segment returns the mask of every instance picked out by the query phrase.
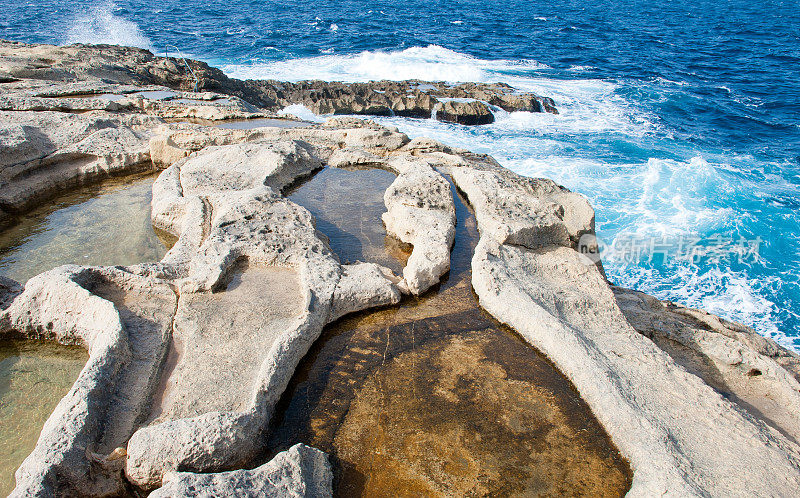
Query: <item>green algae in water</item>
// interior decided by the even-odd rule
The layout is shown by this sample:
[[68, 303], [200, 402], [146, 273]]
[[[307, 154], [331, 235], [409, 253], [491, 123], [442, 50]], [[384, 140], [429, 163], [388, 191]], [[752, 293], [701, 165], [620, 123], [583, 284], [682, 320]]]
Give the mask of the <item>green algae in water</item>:
[[72, 346], [68, 347], [46, 342], [34, 341], [2, 340], [0, 344], [0, 495], [7, 496], [14, 487], [14, 472], [34, 448], [44, 423], [63, 396], [68, 392], [88, 359], [88, 355], [83, 348]]
[[84, 187], [54, 199], [46, 205], [20, 217], [20, 222], [0, 233], [0, 274], [24, 283], [30, 278], [42, 272], [64, 264], [95, 265], [127, 265], [160, 260], [167, 250], [152, 226], [150, 215], [151, 189], [157, 175], [150, 173], [108, 180], [100, 184]]

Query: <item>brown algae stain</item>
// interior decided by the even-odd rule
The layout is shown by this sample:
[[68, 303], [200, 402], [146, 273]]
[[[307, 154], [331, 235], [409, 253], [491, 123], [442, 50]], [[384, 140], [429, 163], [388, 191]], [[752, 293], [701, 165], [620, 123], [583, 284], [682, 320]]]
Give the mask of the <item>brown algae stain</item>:
[[470, 285], [470, 260], [477, 238], [475, 218], [456, 195], [457, 227], [455, 244], [451, 257], [451, 271], [441, 284], [423, 297], [407, 299], [400, 306], [352, 315], [329, 325], [299, 366], [276, 411], [270, 433], [267, 458], [299, 441], [329, 453], [335, 469], [334, 492], [340, 496], [378, 496], [577, 495], [622, 496], [630, 487], [632, 475], [628, 465], [569, 381], [545, 358], [511, 330], [497, 323], [479, 307]]

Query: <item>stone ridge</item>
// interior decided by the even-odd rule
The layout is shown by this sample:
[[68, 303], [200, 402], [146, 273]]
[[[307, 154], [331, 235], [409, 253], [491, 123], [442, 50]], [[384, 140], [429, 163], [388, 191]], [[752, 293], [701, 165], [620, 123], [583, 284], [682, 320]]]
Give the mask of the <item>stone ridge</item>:
[[[400, 303], [403, 294], [421, 295], [448, 273], [456, 215], [448, 176], [473, 207], [481, 236], [472, 258], [472, 284], [483, 308], [545, 354], [572, 382], [634, 470], [631, 496], [674, 495], [707, 496], [795, 495], [800, 486], [800, 357], [745, 327], [609, 284], [600, 265], [579, 251], [579, 242], [594, 234], [594, 211], [585, 198], [545, 179], [525, 178], [501, 167], [494, 159], [423, 138], [411, 140], [396, 129], [353, 118], [332, 118], [320, 126], [290, 121], [282, 127], [230, 129], [164, 119], [171, 116], [261, 116], [255, 107], [213, 92], [152, 96], [165, 88], [131, 86], [152, 79], [153, 65], [175, 62], [135, 49], [103, 47], [103, 58], [76, 71], [46, 58], [51, 53], [87, 55], [98, 48], [31, 46], [3, 42], [4, 50], [20, 46], [26, 63], [3, 61], [8, 89], [0, 119], [3, 152], [0, 167], [0, 224], [57, 191], [113, 173], [122, 174], [151, 166], [161, 171], [153, 186], [152, 223], [178, 239], [161, 261], [123, 267], [62, 266], [33, 277], [23, 286], [0, 276], [0, 334], [82, 345], [90, 352], [86, 366], [43, 427], [36, 447], [17, 471], [14, 496], [59, 495], [106, 496], [158, 490], [156, 496], [203, 494], [282, 492], [325, 496], [331, 494], [330, 469], [323, 453], [298, 445], [256, 468], [276, 405], [298, 364], [328, 323], [352, 312]], [[370, 262], [342, 265], [317, 228], [312, 214], [284, 196], [289, 187], [323, 168], [382, 168], [398, 174], [384, 195], [386, 232], [414, 246], [402, 275]], [[132, 97], [105, 104], [81, 97], [67, 105], [52, 95], [81, 94], [111, 91]], [[113, 63], [114, 53], [123, 61], [142, 60], [135, 69]], [[167, 68], [159, 78], [180, 74]], [[99, 81], [102, 74], [117, 82]]]
[[280, 453], [268, 463], [251, 470], [241, 470], [212, 474], [198, 474], [187, 472], [172, 472], [165, 476], [164, 485], [149, 495], [153, 498], [200, 496], [234, 496], [246, 498], [252, 498], [268, 496], [319, 497], [330, 495], [333, 477], [332, 469], [326, 455], [318, 450], [299, 443], [289, 449]]
[[[464, 192], [475, 210], [481, 237], [472, 261], [472, 284], [483, 308], [516, 331], [551, 359], [574, 384], [633, 468], [633, 481], [629, 496], [679, 495], [684, 496], [711, 496], [794, 495], [800, 487], [800, 448], [797, 444], [797, 416], [789, 414], [800, 401], [800, 383], [780, 364], [758, 349], [747, 334], [736, 334], [737, 326], [710, 332], [707, 328], [679, 321], [677, 311], [667, 311], [650, 302], [642, 310], [625, 303], [626, 316], [617, 299], [631, 300], [624, 292], [613, 293], [600, 267], [575, 249], [580, 236], [593, 233], [594, 214], [585, 199], [542, 180], [526, 179], [505, 170], [481, 171], [464, 167], [447, 169], [457, 186]], [[725, 396], [702, 377], [691, 373], [665, 350], [635, 329], [634, 324], [652, 324], [658, 335], [668, 335], [680, 342], [697, 356], [711, 358], [728, 369], [727, 378], [737, 380], [740, 394], [755, 383], [767, 383], [738, 397]], [[765, 413], [749, 409], [753, 402], [761, 405], [777, 394], [783, 409]]]
[[496, 106], [509, 112], [516, 111], [558, 113], [553, 100], [527, 92], [518, 92], [506, 84], [424, 82], [419, 80], [352, 83], [315, 81], [283, 82], [271, 80], [240, 80], [227, 77], [223, 72], [200, 61], [154, 55], [143, 49], [105, 45], [73, 45], [62, 47], [47, 45], [34, 45], [0, 40], [0, 76], [4, 82], [19, 79], [34, 79], [51, 81], [100, 80], [106, 82], [140, 86], [157, 85], [179, 90], [196, 92], [211, 91], [238, 97], [267, 111], [274, 112], [292, 104], [303, 104], [317, 114], [391, 115], [421, 118], [435, 117], [440, 120], [468, 125], [493, 123], [494, 117], [489, 106]]

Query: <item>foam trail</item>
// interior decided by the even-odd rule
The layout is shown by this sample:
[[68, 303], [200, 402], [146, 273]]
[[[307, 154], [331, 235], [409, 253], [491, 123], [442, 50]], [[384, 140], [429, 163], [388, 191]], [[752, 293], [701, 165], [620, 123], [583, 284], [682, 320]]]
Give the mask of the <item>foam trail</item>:
[[656, 128], [656, 118], [641, 112], [615, 93], [619, 85], [596, 79], [558, 79], [545, 76], [550, 67], [531, 60], [485, 60], [435, 45], [414, 47], [398, 51], [365, 51], [357, 54], [341, 55], [326, 55], [260, 63], [226, 65], [221, 68], [229, 76], [244, 79], [273, 79], [285, 81], [314, 80], [360, 82], [388, 79], [393, 80], [415, 79], [460, 82], [506, 83], [522, 91], [528, 91], [554, 98], [561, 113], [558, 117], [545, 113], [497, 113], [497, 127], [512, 129], [520, 132], [567, 133], [578, 134], [610, 132], [641, 136]]
[[80, 43], [93, 44], [108, 44], [138, 47], [153, 50], [153, 45], [151, 41], [134, 22], [127, 20], [114, 14], [118, 7], [112, 2], [107, 2], [96, 6], [67, 23], [71, 26], [63, 40], [64, 44]]
[[275, 79], [285, 81], [297, 81], [311, 79], [354, 82], [389, 79], [394, 80], [416, 79], [446, 81], [498, 81], [502, 73], [511, 69], [519, 71], [548, 68], [534, 61], [484, 60], [435, 45], [424, 47], [414, 47], [399, 51], [365, 51], [358, 54], [334, 56], [321, 56], [243, 65], [238, 64], [223, 66], [223, 71], [230, 76], [245, 79]]

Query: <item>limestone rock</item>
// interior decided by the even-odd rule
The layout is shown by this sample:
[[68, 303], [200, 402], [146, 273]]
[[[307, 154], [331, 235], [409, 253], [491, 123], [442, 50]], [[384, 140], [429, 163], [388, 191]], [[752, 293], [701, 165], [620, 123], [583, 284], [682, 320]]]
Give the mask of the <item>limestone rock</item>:
[[572, 246], [584, 233], [594, 233], [594, 213], [587, 201], [580, 195], [571, 193], [547, 180], [527, 179], [506, 171], [477, 170], [470, 168], [451, 168], [450, 172], [456, 184], [467, 196], [476, 209], [476, 217], [484, 235], [495, 238], [498, 243], [517, 245], [532, 249], [553, 245]]
[[[398, 279], [387, 270], [371, 263], [342, 267], [317, 232], [311, 215], [279, 194], [284, 187], [322, 167], [320, 155], [328, 157], [342, 140], [382, 155], [401, 146], [409, 140], [403, 135], [373, 124], [351, 123], [352, 129], [329, 126], [296, 133], [292, 130], [251, 133], [192, 127], [182, 145], [197, 143], [200, 149], [166, 168], [154, 185], [153, 222], [179, 237], [163, 261], [123, 269], [64, 267], [33, 278], [0, 316], [0, 332], [87, 346], [91, 361], [49, 420], [37, 447], [17, 473], [18, 494], [52, 492], [55, 486], [75, 494], [99, 496], [121, 492], [123, 469], [129, 481], [145, 490], [160, 486], [164, 473], [179, 469], [201, 472], [218, 471], [244, 465], [262, 449], [259, 437], [267, 427], [274, 407], [298, 363], [327, 322], [343, 314], [399, 301]], [[9, 283], [9, 298], [20, 290]], [[207, 146], [216, 139], [230, 144]], [[125, 459], [108, 456], [121, 454], [124, 447]]]
[[66, 494], [103, 496], [121, 493], [124, 487], [121, 477], [122, 461], [89, 458], [90, 455], [109, 455], [125, 444], [146, 412], [158, 378], [158, 372], [165, 354], [176, 298], [171, 288], [162, 281], [113, 268], [87, 268], [64, 266], [30, 279], [24, 290], [0, 316], [0, 335], [11, 332], [38, 339], [52, 339], [64, 344], [82, 344], [89, 350], [89, 361], [70, 391], [59, 403], [45, 425], [35, 448], [16, 472], [16, 488], [12, 496], [49, 495], [57, 488]]
[[439, 173], [425, 165], [402, 166], [402, 161], [395, 160], [389, 163], [390, 167], [395, 168], [400, 174], [385, 193], [384, 200], [388, 211], [383, 216], [383, 220], [389, 233], [395, 236], [403, 242], [413, 245], [413, 250], [403, 271], [403, 279], [399, 284], [401, 289], [419, 296], [439, 281], [440, 277], [450, 269], [450, 249], [453, 243], [455, 232], [455, 210], [449, 184]]
[[800, 438], [800, 359], [794, 354], [744, 326], [726, 321], [702, 311], [690, 309], [668, 302], [664, 302], [637, 291], [614, 287], [614, 295], [628, 322], [640, 333], [650, 338], [679, 364], [752, 415], [763, 420], [797, 443]]
[[[534, 187], [523, 196], [518, 184], [493, 180], [491, 184], [498, 188], [491, 196], [477, 192], [476, 185], [482, 180], [473, 173], [453, 169], [452, 178], [468, 197], [475, 210], [481, 236], [472, 261], [472, 283], [483, 307], [499, 320], [513, 327], [529, 342], [547, 355], [577, 388], [635, 471], [629, 496], [650, 496], [657, 494], [738, 496], [754, 494], [793, 494], [800, 485], [800, 446], [745, 412], [682, 367], [629, 324], [599, 268], [578, 253], [568, 241], [590, 222], [587, 216], [567, 215], [568, 203], [558, 203], [558, 195], [541, 198]], [[545, 217], [528, 214], [538, 208]], [[564, 208], [553, 210], [552, 203]], [[508, 222], [498, 216], [503, 212]]]
[[[80, 80], [98, 80], [138, 86], [157, 85], [177, 90], [198, 92], [211, 91], [238, 97], [264, 110], [274, 112], [293, 104], [301, 104], [318, 114], [394, 115], [429, 119], [436, 107], [442, 105], [438, 98], [481, 100], [509, 111], [544, 112], [558, 113], [552, 100], [529, 93], [521, 93], [504, 84], [464, 83], [453, 85], [440, 82], [423, 82], [418, 80], [353, 83], [314, 81], [286, 82], [258, 80], [243, 81], [227, 77], [219, 70], [198, 61], [156, 56], [142, 49], [104, 45], [75, 45], [60, 47], [0, 41], [0, 71], [10, 79], [34, 79], [61, 82]], [[485, 103], [449, 104], [445, 101], [446, 112], [442, 115], [446, 120], [467, 124], [483, 124], [492, 122], [493, 118]]]
[[13, 212], [22, 212], [42, 202], [58, 192], [110, 175], [140, 171], [149, 166], [149, 129], [160, 122], [147, 116], [121, 116], [98, 112], [73, 114], [44, 111], [40, 112], [0, 112], [0, 184], [0, 207]]
[[[276, 193], [291, 182], [317, 169], [320, 163], [299, 142], [287, 141], [277, 143], [268, 141], [208, 147], [168, 167], [154, 185], [153, 223], [181, 236], [164, 261], [187, 268], [178, 284], [181, 296], [175, 320], [176, 365], [165, 380], [165, 392], [155, 406], [148, 425], [133, 435], [128, 446], [127, 479], [146, 489], [158, 486], [165, 472], [178, 469], [207, 472], [241, 465], [258, 452], [257, 436], [266, 428], [273, 408], [301, 357], [328, 321], [342, 313], [397, 302], [399, 294], [389, 277], [372, 269], [371, 280], [359, 279], [356, 287], [352, 278], [342, 276], [357, 269], [343, 269], [317, 235], [310, 213]], [[210, 334], [210, 330], [224, 329], [229, 323], [228, 337]], [[273, 293], [253, 301], [261, 288], [273, 289]], [[207, 376], [193, 373], [198, 365], [206, 365]], [[214, 373], [214, 365], [226, 365], [226, 374]], [[247, 265], [239, 274], [235, 267], [243, 261]], [[279, 275], [294, 275], [278, 283]]]
[[297, 444], [289, 449], [276, 455], [271, 461], [251, 470], [241, 470], [211, 474], [197, 474], [186, 472], [171, 472], [165, 476], [163, 486], [149, 495], [154, 498], [198, 496], [235, 496], [248, 497], [285, 496], [314, 498], [332, 496], [332, 486], [333, 474], [326, 455], [320, 451], [302, 444]]
[[333, 304], [329, 321], [333, 321], [347, 314], [365, 309], [392, 304], [400, 303], [401, 296], [398, 286], [399, 282], [389, 270], [373, 263], [362, 263], [353, 265], [345, 265], [334, 295]]

